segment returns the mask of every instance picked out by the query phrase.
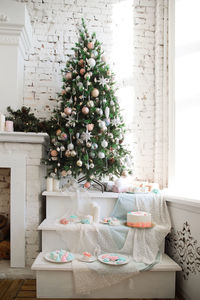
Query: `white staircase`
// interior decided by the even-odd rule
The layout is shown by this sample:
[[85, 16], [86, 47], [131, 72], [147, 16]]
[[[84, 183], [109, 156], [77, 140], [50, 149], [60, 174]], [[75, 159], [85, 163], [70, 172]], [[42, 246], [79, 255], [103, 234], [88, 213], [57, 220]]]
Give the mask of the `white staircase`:
[[[36, 271], [37, 291], [37, 297], [40, 298], [133, 298], [175, 298], [175, 279], [176, 271], [180, 271], [181, 269], [173, 260], [163, 253], [160, 263], [155, 265], [151, 270], [141, 272], [130, 279], [125, 280], [116, 285], [111, 286], [108, 288], [99, 290], [86, 295], [80, 296], [75, 293], [71, 263], [63, 264], [54, 264], [44, 260], [44, 253], [57, 249], [65, 248], [65, 243], [60, 236], [59, 231], [70, 230], [70, 225], [67, 225], [64, 230], [62, 225], [54, 221], [60, 219], [68, 208], [73, 205], [73, 199], [76, 195], [72, 193], [45, 192], [42, 194], [46, 196], [46, 218], [40, 225], [38, 229], [42, 231], [42, 252], [38, 255], [31, 269]], [[119, 194], [111, 193], [90, 192], [88, 195], [101, 205], [102, 216], [108, 216], [112, 210]], [[93, 225], [88, 225], [92, 235], [94, 231]], [[77, 231], [80, 230], [81, 225], [77, 224]], [[79, 256], [75, 253], [75, 257]]]

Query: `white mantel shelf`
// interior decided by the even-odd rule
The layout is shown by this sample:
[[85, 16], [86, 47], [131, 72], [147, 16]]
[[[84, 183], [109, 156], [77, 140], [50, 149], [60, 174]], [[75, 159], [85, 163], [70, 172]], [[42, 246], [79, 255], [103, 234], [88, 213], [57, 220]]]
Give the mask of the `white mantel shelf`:
[[[119, 193], [107, 192], [102, 192], [104, 193], [97, 191], [86, 191], [84, 192], [88, 193], [89, 197], [94, 198], [110, 198], [117, 199], [119, 195]], [[44, 196], [53, 197], [73, 197], [75, 194], [75, 192], [49, 192], [45, 191], [41, 194]]]
[[36, 133], [28, 132], [30, 133], [22, 132], [0, 132], [0, 142], [15, 143], [21, 143], [40, 144], [45, 144], [48, 142], [49, 138], [48, 134], [46, 133]]

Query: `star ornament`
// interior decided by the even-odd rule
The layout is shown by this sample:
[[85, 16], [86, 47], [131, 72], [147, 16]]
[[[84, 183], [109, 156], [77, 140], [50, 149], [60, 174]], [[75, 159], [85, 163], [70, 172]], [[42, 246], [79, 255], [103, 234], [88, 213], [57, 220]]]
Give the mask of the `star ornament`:
[[111, 125], [114, 126], [118, 126], [120, 124], [120, 120], [117, 118], [115, 118], [111, 121]]
[[71, 127], [75, 127], [76, 123], [76, 122], [73, 116], [69, 116], [66, 120], [67, 120], [66, 127], [73, 126]]
[[108, 81], [109, 80], [103, 77], [101, 77], [98, 81], [100, 85], [104, 86], [103, 87], [107, 85]]
[[81, 136], [82, 140], [86, 141], [87, 143], [89, 139], [90, 141], [92, 136], [92, 135], [89, 131], [88, 133], [88, 129], [87, 131], [82, 133]]

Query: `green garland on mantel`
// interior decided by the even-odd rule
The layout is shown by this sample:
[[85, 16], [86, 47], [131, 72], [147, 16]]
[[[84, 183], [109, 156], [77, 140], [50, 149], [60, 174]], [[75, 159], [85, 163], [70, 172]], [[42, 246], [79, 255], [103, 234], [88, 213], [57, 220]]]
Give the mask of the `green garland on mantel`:
[[18, 132], [34, 132], [38, 133], [39, 132], [43, 132], [50, 133], [51, 131], [52, 121], [48, 120], [42, 120], [38, 118], [32, 113], [30, 112], [31, 108], [29, 107], [23, 106], [19, 109], [15, 110], [13, 110], [10, 106], [6, 108], [9, 114], [10, 115], [6, 116], [6, 120], [10, 120], [13, 121], [14, 125], [14, 130]]

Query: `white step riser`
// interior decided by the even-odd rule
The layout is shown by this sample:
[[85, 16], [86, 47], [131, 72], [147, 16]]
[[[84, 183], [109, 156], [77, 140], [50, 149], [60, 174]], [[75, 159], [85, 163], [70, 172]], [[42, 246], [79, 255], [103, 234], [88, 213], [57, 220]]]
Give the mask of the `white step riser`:
[[[76, 205], [76, 201], [77, 200], [72, 197], [51, 197], [47, 196], [46, 203], [46, 218], [49, 219], [56, 219], [61, 217], [67, 212], [71, 210], [73, 211], [73, 207], [74, 207], [74, 211], [77, 211]], [[117, 198], [103, 198], [93, 197], [95, 198], [90, 198], [90, 201], [98, 203], [101, 208], [100, 212], [100, 216], [101, 218], [110, 215], [112, 211], [117, 200]], [[86, 214], [91, 214], [90, 205], [88, 200], [88, 204], [85, 204], [85, 210]], [[80, 200], [80, 204], [79, 207], [80, 209], [81, 202]], [[73, 196], [76, 197], [76, 195]]]
[[175, 298], [175, 272], [141, 272], [140, 274], [133, 276], [131, 280], [129, 279], [123, 281], [116, 285], [97, 291], [91, 293], [91, 294], [82, 296], [75, 294], [72, 271], [65, 272], [61, 271], [36, 271], [37, 285], [37, 297], [40, 298], [99, 298], [156, 298]]
[[[62, 239], [58, 232], [54, 231], [49, 231], [43, 230], [42, 233], [42, 251], [45, 252], [52, 251], [56, 249], [62, 249], [71, 250], [66, 248], [66, 242], [62, 240]], [[85, 251], [89, 251], [93, 253], [95, 249], [91, 249], [87, 248], [89, 249], [80, 249], [81, 252]], [[95, 233], [91, 231], [90, 235], [93, 235], [93, 240], [94, 242], [96, 238], [97, 237]], [[163, 243], [160, 249], [162, 254], [163, 252], [164, 254], [164, 240]], [[93, 243], [96, 244], [95, 242]]]

